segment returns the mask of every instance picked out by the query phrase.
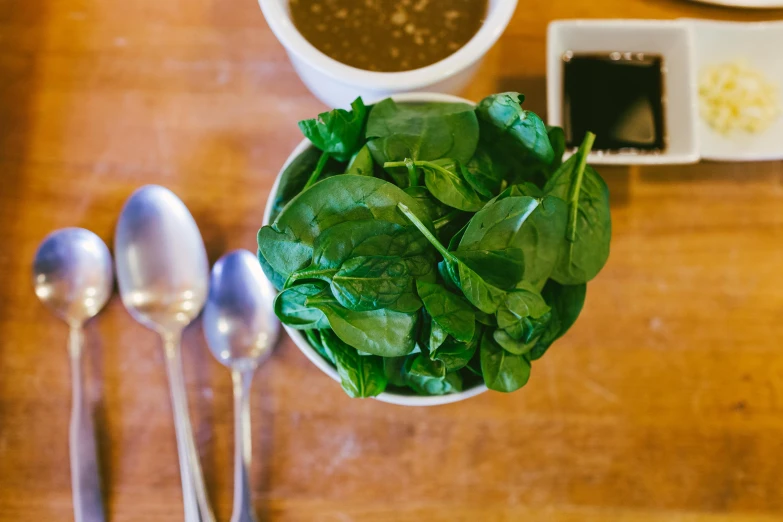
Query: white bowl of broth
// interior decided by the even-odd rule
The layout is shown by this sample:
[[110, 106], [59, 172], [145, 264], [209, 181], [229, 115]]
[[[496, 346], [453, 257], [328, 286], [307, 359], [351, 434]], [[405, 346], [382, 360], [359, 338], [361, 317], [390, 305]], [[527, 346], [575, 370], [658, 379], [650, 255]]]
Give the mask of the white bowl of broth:
[[460, 92], [473, 78], [482, 59], [506, 28], [515, 10], [517, 0], [259, 0], [259, 4], [271, 29], [285, 48], [298, 75], [314, 95], [330, 107], [347, 107], [358, 96], [368, 99], [379, 99], [399, 93], [417, 91], [431, 91], [455, 94]]

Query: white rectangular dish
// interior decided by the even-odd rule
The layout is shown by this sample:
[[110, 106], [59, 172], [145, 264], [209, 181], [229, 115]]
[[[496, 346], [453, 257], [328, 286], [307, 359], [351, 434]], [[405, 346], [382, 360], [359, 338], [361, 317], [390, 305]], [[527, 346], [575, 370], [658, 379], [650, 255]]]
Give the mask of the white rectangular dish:
[[551, 23], [548, 28], [547, 51], [547, 82], [548, 122], [552, 125], [563, 126], [563, 56], [568, 52], [584, 54], [622, 52], [655, 54], [663, 57], [664, 89], [664, 117], [668, 142], [662, 152], [592, 152], [587, 161], [596, 164], [680, 164], [693, 163], [699, 160], [698, 136], [696, 131], [697, 101], [693, 86], [695, 82], [691, 35], [688, 24], [680, 21], [632, 20], [613, 20], [564, 20]]
[[783, 100], [783, 22], [738, 23], [687, 19], [673, 21], [653, 20], [566, 20], [552, 22], [549, 27], [547, 46], [547, 80], [548, 124], [563, 126], [564, 120], [564, 73], [563, 58], [566, 53], [605, 54], [615, 52], [652, 53], [663, 57], [665, 130], [668, 138], [663, 152], [642, 153], [621, 151], [606, 153], [595, 151], [590, 154], [589, 161], [598, 164], [687, 164], [704, 159], [716, 161], [759, 161], [783, 159], [783, 115], [779, 115], [769, 128], [753, 133], [738, 130], [724, 135], [712, 129], [702, 118], [699, 111], [699, 75], [706, 67], [741, 61], [760, 73], [779, 91], [778, 102]]
[[[739, 60], [762, 72], [768, 81], [775, 83], [779, 93], [778, 99], [783, 100], [783, 22], [742, 23], [695, 20], [682, 20], [692, 28], [693, 34], [695, 66], [698, 74], [708, 66]], [[718, 161], [758, 161], [783, 159], [783, 117], [779, 116], [769, 128], [757, 133], [735, 132], [728, 135], [721, 134], [712, 129], [702, 118], [698, 118], [698, 128], [701, 158]], [[698, 84], [694, 88], [698, 91]]]

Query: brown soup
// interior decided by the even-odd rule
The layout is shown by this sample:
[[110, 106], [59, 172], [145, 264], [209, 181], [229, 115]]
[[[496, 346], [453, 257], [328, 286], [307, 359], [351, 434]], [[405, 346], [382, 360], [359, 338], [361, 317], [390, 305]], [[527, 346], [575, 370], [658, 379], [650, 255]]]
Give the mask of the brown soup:
[[464, 46], [479, 30], [487, 12], [487, 0], [290, 0], [290, 9], [293, 21], [298, 30], [312, 45], [331, 58], [354, 67], [372, 71], [395, 72], [417, 69], [440, 61]]

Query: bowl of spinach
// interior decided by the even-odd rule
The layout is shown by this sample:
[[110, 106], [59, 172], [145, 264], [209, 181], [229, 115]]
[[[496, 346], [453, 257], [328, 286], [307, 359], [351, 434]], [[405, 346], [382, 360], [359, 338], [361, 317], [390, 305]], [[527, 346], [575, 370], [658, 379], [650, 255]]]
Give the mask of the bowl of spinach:
[[348, 110], [337, 109], [298, 123], [306, 138], [294, 150], [273, 185], [258, 238], [258, 258], [268, 278], [279, 291], [274, 310], [299, 349], [351, 397], [370, 397], [401, 405], [433, 405], [459, 401], [486, 391], [513, 392], [527, 384], [533, 364], [574, 324], [583, 306], [588, 282], [596, 276], [608, 259], [611, 234], [608, 188], [601, 177], [586, 161], [595, 137], [591, 134], [566, 160], [563, 129], [546, 126], [536, 114], [521, 108], [525, 97], [517, 92], [492, 95], [476, 104], [446, 94], [412, 93], [366, 106], [359, 97]]

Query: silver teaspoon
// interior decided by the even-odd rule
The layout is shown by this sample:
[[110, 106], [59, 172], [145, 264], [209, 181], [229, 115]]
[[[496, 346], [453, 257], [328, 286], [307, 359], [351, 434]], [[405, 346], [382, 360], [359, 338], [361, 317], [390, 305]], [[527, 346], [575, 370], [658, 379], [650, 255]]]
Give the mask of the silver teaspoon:
[[209, 505], [190, 420], [181, 359], [181, 334], [185, 327], [199, 314], [207, 295], [209, 268], [204, 244], [196, 223], [184, 204], [169, 190], [160, 186], [150, 185], [138, 189], [127, 201], [120, 214], [115, 233], [115, 251], [117, 275], [122, 302], [134, 319], [158, 333], [162, 337], [174, 416], [186, 522], [214, 522], [214, 516]]
[[225, 255], [213, 266], [209, 295], [203, 317], [204, 333], [211, 351], [217, 359], [231, 370], [234, 395], [235, 439], [234, 500], [231, 522], [256, 522], [254, 512], [249, 477], [251, 461], [251, 442], [249, 400], [249, 391], [255, 370], [270, 354], [279, 334], [279, 323], [273, 311], [274, 291], [264, 275], [256, 257], [247, 250], [236, 250]]
[[67, 228], [53, 232], [43, 240], [36, 253], [33, 265], [33, 279], [36, 296], [70, 326], [70, 332], [68, 348], [71, 361], [72, 383], [72, 406], [69, 430], [71, 473], [75, 522], [101, 522], [105, 519], [101, 491], [94, 428], [88, 400], [83, 392], [82, 366], [83, 324], [100, 311], [111, 296], [113, 279], [111, 255], [103, 241], [92, 232], [79, 228]]

